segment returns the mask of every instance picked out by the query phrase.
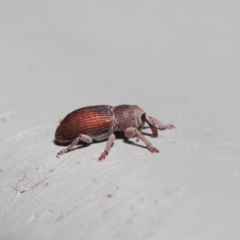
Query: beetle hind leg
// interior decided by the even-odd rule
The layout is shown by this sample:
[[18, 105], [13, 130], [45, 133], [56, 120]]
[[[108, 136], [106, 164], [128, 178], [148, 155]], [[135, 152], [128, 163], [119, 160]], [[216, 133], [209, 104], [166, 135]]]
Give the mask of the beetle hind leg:
[[65, 153], [67, 153], [69, 151], [75, 146], [80, 142], [78, 141], [82, 141], [86, 143], [90, 143], [89, 144], [93, 142], [92, 138], [90, 136], [82, 134], [81, 134], [75, 139], [74, 140], [69, 146], [68, 144], [68, 146], [57, 153], [56, 157], [59, 157]]
[[175, 127], [175, 126], [171, 124], [166, 125], [161, 122], [155, 118], [150, 116], [146, 118], [149, 120], [148, 121], [154, 125], [161, 130], [170, 129], [176, 128]]
[[111, 146], [112, 146], [115, 139], [116, 138], [114, 134], [110, 134], [108, 138], [107, 144], [105, 149], [103, 153], [102, 153], [98, 159], [100, 161], [104, 160], [108, 154], [110, 150]]

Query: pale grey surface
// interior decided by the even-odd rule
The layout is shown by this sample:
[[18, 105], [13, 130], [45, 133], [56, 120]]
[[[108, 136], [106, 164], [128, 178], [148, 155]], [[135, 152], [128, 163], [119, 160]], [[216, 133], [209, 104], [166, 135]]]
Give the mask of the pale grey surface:
[[[108, 0], [94, 1], [0, 1], [0, 149], [0, 240], [86, 239], [93, 240], [116, 239], [212, 240], [240, 239], [240, 133], [239, 129], [240, 115], [239, 109], [240, 95], [240, 54], [239, 1], [112, 1]], [[59, 159], [54, 156], [61, 148], [53, 143], [54, 132], [59, 120], [69, 112], [80, 107], [97, 104], [119, 105], [124, 103], [136, 104], [165, 123], [171, 123], [177, 126], [177, 130], [161, 132], [157, 139], [150, 139], [162, 152], [158, 155], [151, 155], [145, 148], [128, 144], [118, 138], [104, 163], [98, 163], [97, 158], [104, 148], [104, 142], [73, 151]]]

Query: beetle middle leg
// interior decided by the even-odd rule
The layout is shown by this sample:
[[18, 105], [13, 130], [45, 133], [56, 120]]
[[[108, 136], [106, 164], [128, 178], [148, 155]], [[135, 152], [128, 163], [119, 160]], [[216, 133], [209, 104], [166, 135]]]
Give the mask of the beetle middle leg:
[[137, 128], [132, 127], [128, 127], [125, 131], [125, 136], [128, 138], [134, 137], [136, 136], [145, 143], [148, 149], [151, 153], [158, 153], [159, 151], [158, 149], [152, 146], [151, 142], [148, 141]]
[[59, 157], [65, 153], [69, 151], [75, 146], [80, 142], [78, 141], [82, 141], [89, 144], [93, 142], [92, 138], [89, 136], [84, 134], [80, 134], [76, 139], [74, 139], [72, 143], [65, 148], [58, 152], [56, 156], [57, 157]]
[[147, 119], [150, 123], [154, 125], [161, 130], [170, 129], [176, 128], [175, 127], [175, 126], [171, 124], [166, 125], [161, 122], [155, 118], [150, 116], [148, 116]]
[[110, 134], [108, 138], [107, 144], [105, 149], [103, 153], [102, 153], [98, 159], [99, 160], [101, 161], [105, 159], [108, 154], [113, 143], [115, 139], [116, 138], [114, 134]]

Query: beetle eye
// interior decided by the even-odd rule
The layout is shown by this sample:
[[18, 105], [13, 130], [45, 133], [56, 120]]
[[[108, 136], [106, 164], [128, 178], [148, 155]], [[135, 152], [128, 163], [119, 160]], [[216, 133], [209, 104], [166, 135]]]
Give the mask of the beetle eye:
[[146, 121], [146, 114], [145, 113], [141, 115], [141, 119], [143, 123], [144, 122]]

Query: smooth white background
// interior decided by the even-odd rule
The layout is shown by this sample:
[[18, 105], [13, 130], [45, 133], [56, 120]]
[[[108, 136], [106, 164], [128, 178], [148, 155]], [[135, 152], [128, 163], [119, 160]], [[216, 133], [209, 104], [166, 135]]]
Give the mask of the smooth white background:
[[[240, 54], [239, 1], [132, 1], [112, 1], [108, 0], [92, 1], [58, 1], [54, 0], [30, 1], [0, 0], [0, 235], [0, 239], [18, 240], [67, 239], [109, 240], [116, 239], [214, 240], [239, 239], [240, 207], [240, 133], [239, 129], [240, 115], [239, 109], [240, 93]], [[84, 106], [100, 104], [118, 105], [125, 104], [139, 104], [149, 114], [156, 117], [165, 123], [173, 123], [178, 129], [162, 131], [156, 139], [146, 136], [162, 152], [156, 156], [149, 153], [142, 143], [130, 144], [121, 139], [117, 139], [105, 162], [101, 163], [96, 160], [107, 142], [96, 143], [73, 151], [58, 159], [54, 156], [62, 147], [54, 144], [54, 133], [60, 119], [73, 110]], [[145, 129], [146, 134], [150, 133], [150, 129]]]

